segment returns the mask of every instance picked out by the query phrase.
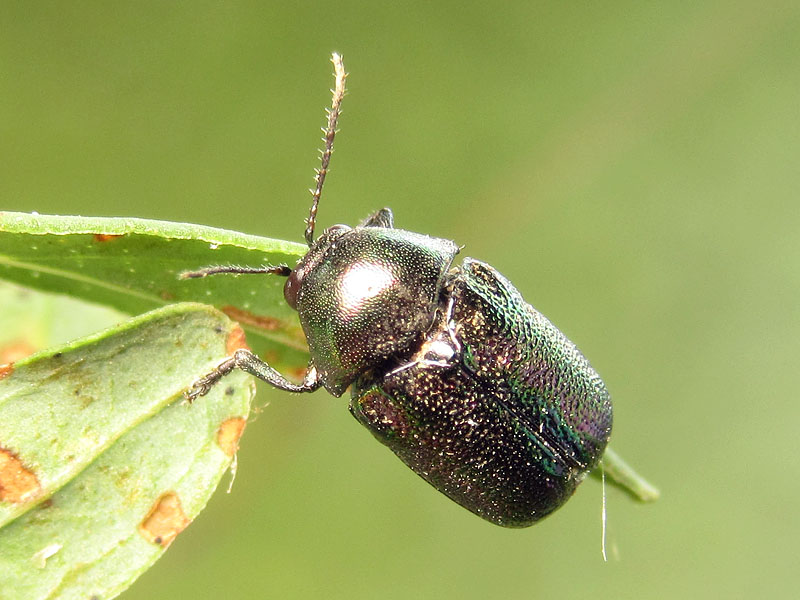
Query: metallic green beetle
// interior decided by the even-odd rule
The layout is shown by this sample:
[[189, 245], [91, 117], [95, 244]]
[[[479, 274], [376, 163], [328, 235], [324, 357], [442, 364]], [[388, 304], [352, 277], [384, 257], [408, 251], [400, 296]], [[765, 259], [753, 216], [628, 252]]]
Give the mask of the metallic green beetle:
[[561, 506], [602, 457], [612, 429], [612, 406], [605, 385], [573, 343], [525, 301], [511, 283], [489, 265], [467, 257], [460, 266], [451, 266], [458, 249], [454, 242], [394, 228], [391, 210], [382, 209], [355, 228], [337, 224], [313, 240], [316, 211], [329, 161], [344, 87], [344, 69], [334, 56], [337, 84], [326, 134], [326, 144], [305, 236], [310, 249], [292, 270], [286, 266], [250, 268], [220, 266], [184, 273], [185, 278], [222, 273], [267, 273], [288, 276], [284, 290], [286, 301], [297, 310], [312, 357], [303, 382], [295, 385], [249, 351], [242, 349], [194, 384], [186, 397], [199, 397], [233, 368], [241, 368], [278, 388], [292, 392], [309, 392], [323, 387], [337, 398], [351, 387], [350, 412], [407, 465], [445, 495], [481, 517], [505, 527], [529, 526]]

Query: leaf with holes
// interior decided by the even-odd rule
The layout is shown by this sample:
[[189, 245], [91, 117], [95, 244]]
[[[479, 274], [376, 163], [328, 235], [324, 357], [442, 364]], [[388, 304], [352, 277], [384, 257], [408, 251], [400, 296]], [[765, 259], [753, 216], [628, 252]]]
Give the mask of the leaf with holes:
[[7, 364], [0, 371], [0, 597], [18, 599], [111, 597], [122, 591], [159, 557], [179, 533], [196, 517], [231, 463], [248, 414], [254, 388], [251, 378], [237, 371], [191, 406], [182, 401], [182, 393], [193, 380], [245, 343], [242, 330], [222, 313], [206, 305], [181, 303], [147, 313], [105, 332]]

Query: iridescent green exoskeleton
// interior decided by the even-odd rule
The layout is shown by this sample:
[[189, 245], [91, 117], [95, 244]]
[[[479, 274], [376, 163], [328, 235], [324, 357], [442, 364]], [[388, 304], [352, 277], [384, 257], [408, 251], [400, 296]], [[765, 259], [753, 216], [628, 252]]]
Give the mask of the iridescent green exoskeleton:
[[512, 527], [529, 526], [561, 506], [602, 457], [612, 429], [612, 406], [605, 385], [573, 343], [525, 301], [513, 285], [489, 265], [470, 258], [453, 267], [458, 248], [454, 242], [394, 228], [391, 210], [382, 209], [355, 228], [339, 225], [328, 228], [316, 241], [313, 237], [316, 210], [329, 160], [344, 86], [344, 70], [335, 54], [337, 84], [325, 139], [326, 145], [306, 231], [309, 250], [293, 269], [283, 265], [252, 268], [217, 266], [183, 274], [188, 278], [220, 273], [266, 273], [288, 276], [284, 290], [286, 301], [297, 310], [310, 350], [310, 363], [302, 383], [292, 383], [248, 350], [240, 350], [200, 380], [186, 394], [191, 399], [198, 397], [234, 368], [242, 368], [278, 388], [292, 392], [309, 392], [323, 387], [337, 398], [351, 388], [350, 412], [414, 471], [462, 506], [496, 524]]
[[557, 508], [569, 498], [583, 478], [599, 462], [611, 432], [612, 408], [604, 383], [575, 346], [543, 316], [524, 301], [513, 285], [489, 265], [469, 258], [447, 275], [441, 290], [433, 324], [424, 334], [412, 353], [384, 372], [369, 371], [357, 379], [353, 389], [350, 411], [411, 468], [439, 490], [478, 515], [497, 524], [514, 527], [531, 525]]

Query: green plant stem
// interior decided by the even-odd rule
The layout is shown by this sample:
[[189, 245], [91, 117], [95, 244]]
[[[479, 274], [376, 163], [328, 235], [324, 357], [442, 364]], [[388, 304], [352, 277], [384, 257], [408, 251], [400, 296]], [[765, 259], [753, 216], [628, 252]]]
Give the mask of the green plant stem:
[[604, 471], [607, 481], [627, 493], [633, 498], [642, 502], [652, 502], [658, 499], [660, 495], [659, 490], [637, 473], [615, 452], [610, 448], [606, 448], [601, 465], [591, 473], [594, 477], [601, 478]]

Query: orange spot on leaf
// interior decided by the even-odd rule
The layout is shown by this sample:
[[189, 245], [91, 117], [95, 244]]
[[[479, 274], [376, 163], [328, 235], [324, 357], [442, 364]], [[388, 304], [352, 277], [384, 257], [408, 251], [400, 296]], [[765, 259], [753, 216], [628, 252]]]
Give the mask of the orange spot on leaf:
[[221, 307], [221, 311], [234, 320], [253, 327], [267, 331], [274, 331], [283, 328], [284, 324], [278, 319], [272, 317], [257, 315], [248, 311], [229, 305]]
[[0, 364], [0, 380], [8, 376], [13, 373], [14, 369], [13, 362], [8, 364]]
[[248, 349], [245, 333], [243, 330], [238, 324], [234, 324], [226, 340], [226, 352], [228, 356], [233, 355], [234, 352], [239, 349]]
[[122, 235], [118, 234], [94, 234], [93, 238], [97, 242], [107, 242], [114, 239], [122, 237]]
[[21, 503], [29, 501], [39, 493], [41, 489], [38, 479], [32, 471], [26, 468], [20, 459], [10, 450], [0, 447], [0, 500], [12, 503]]
[[37, 349], [31, 344], [24, 340], [17, 340], [4, 345], [0, 350], [0, 363], [12, 363], [34, 353]]
[[301, 381], [304, 379], [307, 369], [304, 367], [296, 367], [288, 369], [288, 373], [289, 377], [297, 381]]
[[184, 513], [178, 495], [174, 492], [166, 492], [158, 499], [149, 513], [139, 525], [139, 530], [145, 539], [152, 543], [157, 544], [165, 548], [169, 546], [179, 533], [188, 526], [191, 521]]
[[223, 422], [218, 429], [217, 434], [217, 443], [226, 455], [233, 456], [239, 449], [238, 443], [246, 425], [246, 419], [242, 417], [232, 417]]

